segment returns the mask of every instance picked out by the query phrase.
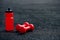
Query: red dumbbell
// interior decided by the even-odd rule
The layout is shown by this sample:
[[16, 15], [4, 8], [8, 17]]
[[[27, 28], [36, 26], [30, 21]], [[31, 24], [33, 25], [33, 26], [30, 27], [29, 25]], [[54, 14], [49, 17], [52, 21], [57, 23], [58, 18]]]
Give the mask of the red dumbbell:
[[16, 25], [16, 30], [19, 30], [19, 27], [26, 27], [30, 24], [28, 22], [24, 22], [23, 25], [19, 24]]
[[26, 27], [30, 24], [28, 22], [24, 22], [24, 24], [23, 25], [19, 24], [16, 25], [16, 30], [19, 31], [19, 27]]
[[33, 31], [34, 29], [34, 25], [32, 24], [30, 24], [26, 27], [23, 26], [19, 24], [16, 26], [16, 30], [20, 33], [25, 33], [30, 30]]

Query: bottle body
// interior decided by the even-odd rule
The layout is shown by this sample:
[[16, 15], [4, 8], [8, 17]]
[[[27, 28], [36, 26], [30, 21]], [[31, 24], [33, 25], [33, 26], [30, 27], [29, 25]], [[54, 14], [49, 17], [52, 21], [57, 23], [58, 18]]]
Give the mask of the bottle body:
[[5, 30], [8, 31], [13, 31], [14, 29], [14, 15], [12, 11], [6, 11], [5, 14]]

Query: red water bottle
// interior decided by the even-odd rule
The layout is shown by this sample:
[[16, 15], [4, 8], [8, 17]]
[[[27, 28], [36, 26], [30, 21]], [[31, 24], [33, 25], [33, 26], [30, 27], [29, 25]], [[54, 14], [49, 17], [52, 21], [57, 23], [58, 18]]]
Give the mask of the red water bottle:
[[14, 29], [14, 14], [12, 10], [11, 11], [9, 7], [7, 11], [5, 11], [5, 30], [8, 31], [13, 31]]

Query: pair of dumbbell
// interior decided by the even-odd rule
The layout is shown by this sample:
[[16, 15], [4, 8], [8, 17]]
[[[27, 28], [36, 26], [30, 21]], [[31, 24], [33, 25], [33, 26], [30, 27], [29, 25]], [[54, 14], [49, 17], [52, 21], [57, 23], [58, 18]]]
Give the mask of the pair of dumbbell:
[[24, 24], [23, 25], [19, 24], [16, 25], [16, 30], [20, 33], [26, 33], [28, 31], [33, 31], [34, 29], [34, 25], [32, 24], [27, 23], [29, 22], [24, 22]]

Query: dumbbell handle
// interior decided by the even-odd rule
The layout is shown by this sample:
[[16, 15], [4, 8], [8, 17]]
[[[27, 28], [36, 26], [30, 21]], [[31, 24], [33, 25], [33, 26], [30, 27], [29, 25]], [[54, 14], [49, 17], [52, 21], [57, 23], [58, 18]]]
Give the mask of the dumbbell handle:
[[26, 27], [30, 24], [28, 22], [24, 22], [23, 26], [24, 25]]
[[30, 30], [30, 26], [24, 27], [26, 29], [26, 31]]

